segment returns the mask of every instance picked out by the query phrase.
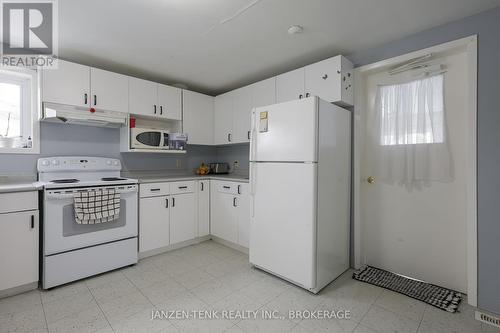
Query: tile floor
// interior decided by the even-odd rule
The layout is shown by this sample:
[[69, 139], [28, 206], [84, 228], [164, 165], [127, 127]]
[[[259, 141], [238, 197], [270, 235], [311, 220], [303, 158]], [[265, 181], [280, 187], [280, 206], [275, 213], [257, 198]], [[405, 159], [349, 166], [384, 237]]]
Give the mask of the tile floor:
[[[326, 288], [318, 295], [313, 295], [284, 281], [250, 267], [247, 256], [212, 241], [208, 241], [196, 245], [142, 260], [138, 265], [108, 273], [47, 291], [34, 291], [0, 300], [0, 332], [165, 332], [351, 332], [362, 333], [377, 332], [381, 333], [392, 332], [500, 332], [473, 319], [473, 308], [463, 303], [458, 314], [450, 314], [412, 299], [377, 287], [352, 280], [349, 271]], [[242, 319], [209, 320], [197, 319], [151, 319], [152, 312], [156, 310], [272, 310], [284, 315], [290, 310], [349, 310], [353, 313], [351, 319]]]

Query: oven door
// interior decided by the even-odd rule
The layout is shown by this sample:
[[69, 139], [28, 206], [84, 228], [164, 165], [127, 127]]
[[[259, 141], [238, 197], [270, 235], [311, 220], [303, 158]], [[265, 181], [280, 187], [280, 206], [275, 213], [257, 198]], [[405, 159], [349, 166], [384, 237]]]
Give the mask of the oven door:
[[44, 193], [43, 249], [45, 255], [50, 255], [82, 248], [137, 236], [138, 232], [138, 186], [134, 184], [132, 185], [123, 185], [103, 188], [115, 189], [120, 195], [120, 213], [118, 219], [105, 223], [85, 225], [76, 223], [74, 213], [74, 194], [78, 191], [95, 189], [104, 187], [57, 189], [46, 189]]

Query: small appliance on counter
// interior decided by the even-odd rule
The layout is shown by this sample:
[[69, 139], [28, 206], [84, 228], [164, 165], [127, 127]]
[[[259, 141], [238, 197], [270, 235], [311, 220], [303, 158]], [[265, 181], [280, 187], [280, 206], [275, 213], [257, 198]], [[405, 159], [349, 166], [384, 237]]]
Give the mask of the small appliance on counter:
[[171, 133], [169, 137], [169, 149], [172, 150], [186, 150], [187, 141], [189, 136], [185, 133]]
[[223, 162], [221, 163], [209, 163], [210, 173], [215, 174], [228, 174], [230, 171], [230, 167], [228, 163]]

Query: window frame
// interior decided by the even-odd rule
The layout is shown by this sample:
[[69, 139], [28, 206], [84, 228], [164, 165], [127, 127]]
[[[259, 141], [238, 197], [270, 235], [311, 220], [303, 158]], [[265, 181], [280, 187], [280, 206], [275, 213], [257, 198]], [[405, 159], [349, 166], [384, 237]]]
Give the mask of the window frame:
[[5, 78], [5, 82], [10, 82], [22, 85], [21, 110], [20, 120], [21, 122], [21, 135], [31, 136], [32, 140], [32, 146], [29, 148], [20, 148], [0, 147], [0, 154], [40, 154], [40, 127], [39, 123], [40, 115], [40, 82], [39, 71], [25, 68], [2, 67], [0, 70], [0, 77]]

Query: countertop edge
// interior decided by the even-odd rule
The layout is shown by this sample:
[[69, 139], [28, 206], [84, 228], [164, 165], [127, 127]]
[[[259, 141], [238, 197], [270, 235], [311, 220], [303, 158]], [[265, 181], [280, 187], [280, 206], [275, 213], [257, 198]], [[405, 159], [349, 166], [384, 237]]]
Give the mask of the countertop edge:
[[42, 187], [41, 185], [35, 182], [31, 183], [20, 183], [4, 184], [0, 184], [0, 193], [7, 193], [22, 192], [37, 191], [41, 189]]
[[147, 178], [135, 177], [139, 180], [139, 184], [155, 183], [164, 182], [182, 181], [203, 180], [212, 180], [233, 181], [238, 182], [249, 183], [249, 179], [247, 179], [242, 176], [241, 178], [236, 176], [232, 176], [230, 177], [226, 176], [206, 175], [202, 176], [195, 175], [191, 176], [169, 176], [161, 177], [163, 176]]

